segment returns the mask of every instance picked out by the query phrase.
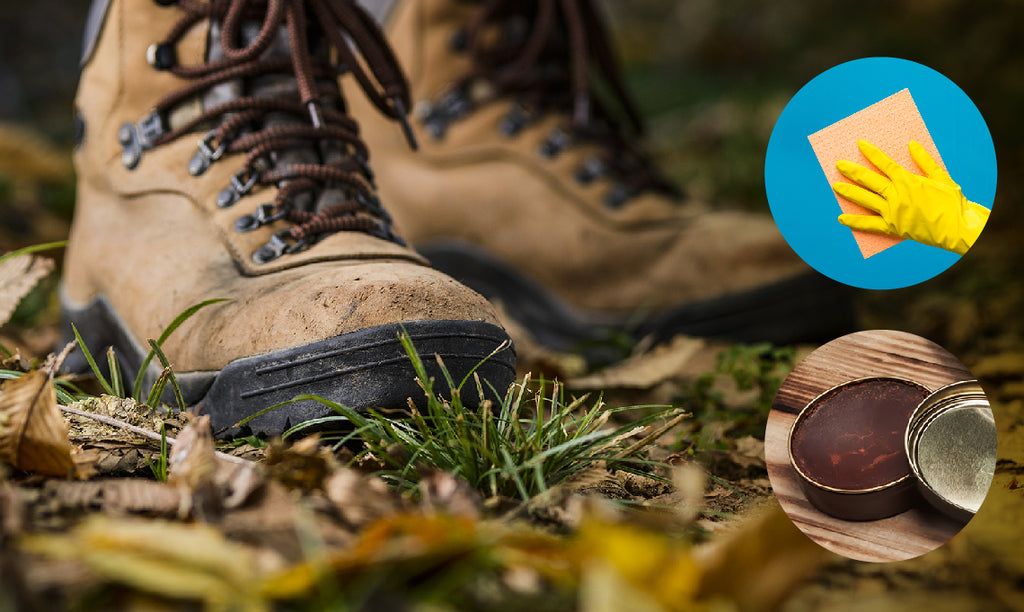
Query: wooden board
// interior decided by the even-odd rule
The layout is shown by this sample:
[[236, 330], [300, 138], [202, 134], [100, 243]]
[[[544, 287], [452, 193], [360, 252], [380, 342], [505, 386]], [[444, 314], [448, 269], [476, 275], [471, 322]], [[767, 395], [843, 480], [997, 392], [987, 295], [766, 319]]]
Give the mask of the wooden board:
[[916, 557], [943, 544], [962, 529], [963, 524], [948, 518], [924, 503], [896, 516], [873, 521], [847, 521], [824, 514], [810, 504], [800, 488], [799, 477], [789, 461], [787, 445], [790, 428], [803, 407], [825, 390], [853, 379], [871, 376], [896, 376], [917, 382], [934, 390], [951, 383], [974, 378], [961, 362], [943, 348], [921, 337], [898, 331], [874, 330], [847, 335], [824, 345], [798, 364], [782, 385], [769, 415], [765, 437], [766, 463], [773, 490], [783, 508], [801, 531], [829, 550], [850, 558], [867, 561], [893, 561]]

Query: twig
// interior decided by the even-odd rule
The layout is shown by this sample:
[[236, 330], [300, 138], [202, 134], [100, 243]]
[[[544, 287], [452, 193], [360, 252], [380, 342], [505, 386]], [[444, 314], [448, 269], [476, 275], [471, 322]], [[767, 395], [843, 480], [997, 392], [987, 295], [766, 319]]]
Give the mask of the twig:
[[53, 379], [63, 363], [75, 347], [77, 344], [77, 340], [73, 340], [64, 346], [60, 353], [56, 355], [51, 354], [43, 366], [51, 380]]
[[[161, 438], [160, 434], [109, 416], [92, 413], [68, 406], [58, 406], [63, 411], [75, 415], [85, 417], [105, 424], [124, 429], [141, 436], [155, 441], [160, 442]], [[249, 460], [218, 451], [214, 451], [217, 457], [233, 463], [242, 465], [251, 463]], [[165, 438], [168, 444], [173, 445], [176, 443], [176, 439], [169, 436]]]

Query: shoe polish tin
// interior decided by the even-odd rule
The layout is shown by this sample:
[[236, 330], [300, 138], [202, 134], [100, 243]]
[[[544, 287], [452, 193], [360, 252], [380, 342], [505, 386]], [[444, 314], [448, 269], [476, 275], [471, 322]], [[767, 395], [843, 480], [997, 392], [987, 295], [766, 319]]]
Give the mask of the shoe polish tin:
[[894, 515], [912, 507], [918, 497], [916, 481], [906, 451], [908, 424], [916, 410], [931, 393], [930, 389], [912, 381], [893, 377], [870, 377], [849, 381], [826, 390], [805, 406], [794, 422], [789, 434], [788, 449], [791, 464], [798, 474], [801, 488], [812, 505], [833, 517], [849, 520], [874, 520]]
[[979, 382], [972, 380], [950, 384], [929, 395], [913, 412], [905, 437], [905, 451], [921, 495], [933, 506], [951, 517], [966, 523], [971, 519], [985, 498], [993, 477], [997, 456], [997, 437], [993, 413]]

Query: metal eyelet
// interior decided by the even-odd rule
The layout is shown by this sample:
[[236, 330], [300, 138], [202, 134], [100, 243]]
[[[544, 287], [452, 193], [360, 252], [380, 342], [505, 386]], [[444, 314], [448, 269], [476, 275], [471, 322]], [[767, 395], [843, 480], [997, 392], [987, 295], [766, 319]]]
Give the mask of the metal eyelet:
[[436, 140], [442, 139], [451, 123], [469, 113], [472, 109], [472, 104], [467, 94], [459, 88], [448, 93], [436, 103], [425, 102], [420, 105], [420, 121], [429, 134]]
[[540, 154], [547, 158], [554, 158], [572, 143], [571, 134], [560, 128], [555, 128], [541, 144], [539, 150]]
[[264, 225], [267, 225], [284, 217], [287, 211], [283, 206], [276, 212], [274, 205], [270, 203], [264, 203], [257, 208], [256, 212], [243, 216], [236, 220], [234, 227], [237, 232], [242, 233], [253, 231]]
[[309, 240], [305, 238], [299, 240], [290, 246], [285, 239], [288, 237], [289, 230], [285, 229], [273, 234], [267, 244], [263, 245], [252, 254], [252, 260], [258, 264], [265, 264], [277, 259], [283, 255], [297, 252], [309, 244]]
[[514, 105], [502, 119], [499, 124], [499, 128], [503, 135], [510, 138], [518, 135], [527, 124], [530, 118], [527, 112], [520, 106]]
[[605, 195], [604, 200], [604, 205], [609, 208], [613, 209], [617, 209], [621, 207], [631, 198], [635, 195], [634, 191], [622, 183], [614, 183]]
[[162, 118], [158, 112], [154, 111], [135, 123], [128, 122], [122, 125], [119, 129], [117, 137], [123, 148], [122, 157], [122, 162], [130, 171], [139, 165], [143, 152], [152, 148], [156, 140], [165, 133], [165, 127]]
[[[258, 179], [258, 172], [249, 170], [248, 168], [243, 168], [243, 169], [234, 174], [230, 179], [231, 185], [240, 196], [248, 193], [256, 183]], [[243, 181], [241, 177], [245, 177], [248, 172], [248, 177]]]
[[462, 28], [460, 28], [451, 33], [449, 40], [449, 46], [452, 51], [459, 52], [466, 50], [468, 43], [468, 34], [466, 30]]
[[[251, 190], [258, 180], [259, 174], [259, 170], [246, 167], [240, 170], [231, 176], [229, 185], [222, 190], [218, 195], [216, 201], [216, 205], [220, 208], [227, 208], [234, 204]], [[253, 165], [260, 165], [259, 158]]]
[[574, 176], [575, 180], [581, 185], [589, 185], [604, 175], [605, 171], [604, 163], [598, 157], [590, 157], [580, 167], [576, 169]]
[[161, 71], [167, 70], [175, 66], [177, 62], [176, 51], [174, 47], [166, 43], [154, 43], [147, 48], [146, 55], [147, 62], [155, 69]]
[[216, 130], [210, 130], [198, 143], [198, 149], [189, 162], [188, 170], [190, 175], [194, 176], [198, 176], [202, 174], [211, 166], [213, 162], [218, 160], [223, 156], [227, 149], [227, 144], [226, 140], [214, 147], [212, 145], [216, 136]]

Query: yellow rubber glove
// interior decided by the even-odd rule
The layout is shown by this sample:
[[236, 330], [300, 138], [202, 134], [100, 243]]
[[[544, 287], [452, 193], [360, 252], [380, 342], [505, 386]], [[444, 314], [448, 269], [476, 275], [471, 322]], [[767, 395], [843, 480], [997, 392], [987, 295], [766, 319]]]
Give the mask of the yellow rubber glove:
[[853, 229], [893, 234], [963, 255], [972, 246], [984, 227], [990, 213], [989, 209], [967, 200], [949, 174], [937, 164], [918, 142], [909, 142], [909, 153], [926, 176], [921, 176], [906, 170], [875, 146], [864, 140], [859, 140], [858, 146], [862, 152], [885, 176], [850, 161], [839, 160], [835, 166], [841, 173], [856, 184], [838, 182], [832, 185], [836, 193], [881, 215], [864, 215], [842, 214], [838, 219], [840, 223]]

